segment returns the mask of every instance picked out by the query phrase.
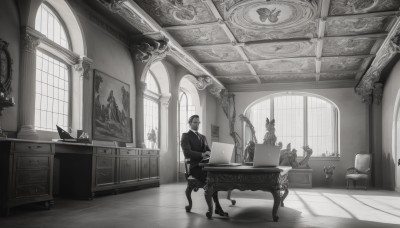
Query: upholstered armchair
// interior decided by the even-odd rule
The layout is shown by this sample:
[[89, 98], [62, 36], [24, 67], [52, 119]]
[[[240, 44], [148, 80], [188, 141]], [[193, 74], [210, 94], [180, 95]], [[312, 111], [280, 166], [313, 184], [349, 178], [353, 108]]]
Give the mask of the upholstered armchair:
[[353, 185], [355, 189], [356, 185], [356, 182], [362, 180], [365, 184], [365, 190], [367, 190], [371, 174], [371, 154], [356, 154], [355, 159], [355, 163], [354, 167], [351, 167], [347, 169], [346, 178], [347, 190], [349, 187], [349, 182], [353, 180]]

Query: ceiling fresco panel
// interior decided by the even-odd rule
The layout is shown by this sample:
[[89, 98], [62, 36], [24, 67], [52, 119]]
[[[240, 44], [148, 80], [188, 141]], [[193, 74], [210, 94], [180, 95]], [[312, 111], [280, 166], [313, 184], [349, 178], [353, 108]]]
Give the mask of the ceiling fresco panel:
[[253, 66], [256, 72], [260, 75], [278, 73], [315, 73], [315, 61], [312, 57], [308, 59], [280, 59], [261, 61], [253, 62], [251, 63]]
[[310, 41], [298, 41], [294, 42], [277, 42], [271, 43], [253, 44], [245, 45], [243, 48], [246, 54], [250, 60], [257, 60], [277, 58], [282, 57], [282, 58], [287, 57], [311, 56], [315, 56], [316, 42]]
[[331, 56], [352, 55], [363, 55], [370, 54], [372, 48], [378, 39], [374, 38], [361, 38], [341, 37], [336, 38], [325, 38], [323, 42], [323, 50], [322, 52], [323, 56]]
[[163, 27], [167, 26], [188, 25], [205, 23], [218, 21], [216, 19], [208, 7], [203, 1], [195, 0], [184, 0], [186, 1], [178, 0], [135, 0], [135, 2], [151, 16], [155, 20]]
[[218, 77], [217, 79], [222, 83], [226, 85], [239, 84], [256, 84], [258, 83], [255, 77], [249, 76], [226, 76], [222, 77]]
[[229, 46], [224, 46], [212, 47], [208, 46], [206, 47], [198, 48], [190, 50], [188, 50], [189, 53], [200, 62], [211, 62], [232, 61], [238, 61], [242, 60], [242, 59], [239, 53], [237, 52], [235, 47]]
[[326, 28], [326, 35], [331, 36], [350, 35], [365, 34], [385, 32], [389, 24], [394, 18], [394, 16], [374, 16], [376, 17], [369, 16], [358, 18], [351, 17], [351, 18], [341, 18], [332, 17], [327, 19]]
[[269, 39], [305, 38], [310, 38], [314, 36], [316, 32], [316, 20], [318, 16], [318, 0], [310, 0], [306, 1], [298, 0], [286, 0], [274, 1], [256, 0], [252, 1], [244, 0], [226, 0], [224, 1], [214, 0], [214, 3], [234, 35], [239, 42], [244, 42]]
[[355, 80], [355, 78], [357, 74], [357, 72], [333, 72], [331, 73], [321, 73], [320, 78], [321, 81], [340, 80]]
[[264, 75], [260, 76], [261, 82], [264, 83], [280, 83], [299, 82], [304, 82], [315, 81], [316, 77], [315, 78], [315, 74], [311, 73], [309, 74], [282, 74], [268, 75]]
[[184, 30], [180, 29], [172, 29], [168, 30], [169, 34], [171, 35], [183, 46], [205, 45], [220, 44], [230, 43], [230, 39], [228, 38], [226, 34], [223, 30], [219, 25], [215, 25], [211, 26], [207, 26], [187, 29]]
[[364, 58], [360, 57], [341, 57], [339, 58], [335, 57], [332, 57], [328, 58], [323, 58], [322, 61], [321, 71], [324, 72], [345, 71], [354, 71], [359, 70], [364, 60]]
[[356, 14], [369, 13], [374, 12], [391, 11], [395, 11], [399, 9], [400, 5], [400, 0], [331, 0], [330, 6], [329, 15], [335, 15]]
[[237, 62], [233, 63], [213, 63], [209, 64], [209, 63], [203, 65], [208, 69], [215, 75], [222, 76], [242, 75], [250, 75], [251, 73], [249, 69], [245, 63], [239, 62], [240, 63]]

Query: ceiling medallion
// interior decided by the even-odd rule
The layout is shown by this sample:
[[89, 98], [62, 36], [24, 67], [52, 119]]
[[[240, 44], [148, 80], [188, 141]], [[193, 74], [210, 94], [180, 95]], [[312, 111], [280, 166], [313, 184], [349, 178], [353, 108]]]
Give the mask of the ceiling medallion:
[[259, 31], [260, 29], [273, 31], [292, 30], [296, 30], [312, 21], [316, 18], [318, 4], [316, 0], [268, 0], [270, 1], [262, 0], [250, 1], [240, 0], [233, 3], [234, 0], [230, 0], [226, 7], [225, 18], [230, 21], [234, 25], [246, 30], [250, 30]]

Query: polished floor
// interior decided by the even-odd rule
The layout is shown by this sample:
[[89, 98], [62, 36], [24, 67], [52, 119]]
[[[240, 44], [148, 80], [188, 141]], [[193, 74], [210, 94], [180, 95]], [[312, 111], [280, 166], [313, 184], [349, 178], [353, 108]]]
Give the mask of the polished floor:
[[354, 190], [317, 188], [309, 189], [291, 189], [288, 197], [285, 202], [285, 207], [279, 209], [278, 214], [280, 218], [278, 222], [272, 222], [272, 197], [270, 193], [245, 191], [245, 192], [233, 191], [232, 196], [237, 202], [235, 206], [231, 206], [229, 201], [223, 199], [226, 193], [220, 193], [220, 200], [225, 211], [229, 213], [229, 217], [214, 216], [212, 220], [208, 220], [205, 215], [206, 207], [202, 190], [193, 194], [193, 208], [191, 213], [186, 213], [184, 207], [188, 203], [184, 194], [185, 184], [168, 184], [160, 187], [100, 197], [92, 201], [73, 200], [56, 198], [54, 207], [48, 211], [38, 206], [28, 206], [12, 209], [11, 216], [0, 218], [0, 228], [117, 228], [152, 228], [162, 227], [179, 228], [216, 227], [220, 228], [227, 227], [302, 227], [306, 228], [317, 227], [347, 228], [352, 227], [374, 228], [385, 227], [400, 227], [400, 193], [381, 190]]

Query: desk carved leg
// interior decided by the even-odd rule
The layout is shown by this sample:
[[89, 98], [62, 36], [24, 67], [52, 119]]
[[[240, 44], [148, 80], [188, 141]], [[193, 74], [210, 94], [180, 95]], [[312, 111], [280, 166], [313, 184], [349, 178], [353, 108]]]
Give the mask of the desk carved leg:
[[212, 218], [213, 210], [213, 206], [212, 197], [214, 193], [214, 188], [212, 186], [208, 186], [206, 185], [204, 193], [205, 193], [205, 198], [208, 206], [208, 210], [206, 214], [207, 218], [210, 219]]
[[191, 194], [193, 190], [196, 187], [191, 183], [189, 182], [187, 186], [186, 191], [185, 191], [187, 199], [188, 199], [189, 205], [188, 205], [185, 207], [186, 211], [186, 212], [190, 212], [192, 207], [192, 201]]
[[279, 206], [281, 202], [280, 190], [274, 190], [270, 192], [272, 193], [274, 200], [273, 209], [272, 211], [273, 221], [276, 222], [279, 220], [279, 216], [277, 214], [279, 207]]
[[284, 201], [287, 196], [289, 192], [288, 188], [285, 188], [284, 191], [283, 195], [281, 197], [281, 207], [284, 207]]

